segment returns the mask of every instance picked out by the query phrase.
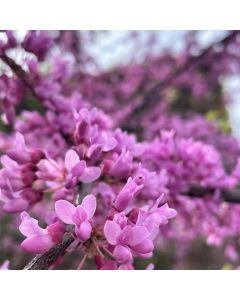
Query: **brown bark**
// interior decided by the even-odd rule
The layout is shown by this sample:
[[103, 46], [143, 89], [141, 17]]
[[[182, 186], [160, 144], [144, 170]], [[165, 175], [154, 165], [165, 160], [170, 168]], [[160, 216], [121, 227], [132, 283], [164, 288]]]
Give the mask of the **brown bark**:
[[68, 237], [60, 244], [53, 247], [48, 251], [46, 253], [35, 256], [24, 268], [24, 270], [48, 270], [57, 260], [59, 258], [63, 256], [67, 248], [71, 245], [74, 240], [74, 238], [72, 237]]

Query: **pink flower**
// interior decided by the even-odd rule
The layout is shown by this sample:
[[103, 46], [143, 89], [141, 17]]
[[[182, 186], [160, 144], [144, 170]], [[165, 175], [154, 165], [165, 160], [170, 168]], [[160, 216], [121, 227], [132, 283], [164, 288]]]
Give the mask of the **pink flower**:
[[134, 270], [134, 268], [132, 264], [130, 263], [125, 264], [121, 264], [118, 266], [117, 262], [112, 260], [108, 260], [103, 258], [99, 256], [98, 255], [95, 259], [96, 264], [98, 269], [103, 270]]
[[44, 154], [41, 150], [37, 149], [31, 149], [26, 145], [24, 137], [21, 133], [17, 132], [16, 134], [15, 141], [14, 145], [7, 151], [7, 155], [13, 160], [19, 164], [22, 165], [27, 163], [31, 163], [35, 164], [39, 162], [42, 157], [43, 159], [44, 155]]
[[117, 263], [115, 261], [109, 260], [105, 262], [104, 262], [100, 269], [101, 270], [117, 270]]
[[122, 211], [126, 209], [132, 202], [134, 198], [134, 197], [137, 193], [137, 192], [143, 188], [143, 185], [139, 185], [130, 177], [125, 185], [116, 198], [115, 203], [115, 207], [118, 211]]
[[104, 234], [109, 244], [115, 246], [113, 254], [118, 263], [123, 264], [127, 264], [132, 262], [134, 254], [141, 256], [151, 255], [153, 248], [153, 243], [149, 238], [150, 234], [147, 229], [143, 226], [133, 226], [127, 225], [122, 229], [119, 224], [113, 221], [107, 221], [104, 227]]
[[132, 169], [133, 157], [130, 151], [123, 149], [120, 155], [117, 156], [119, 157], [113, 157], [113, 159], [108, 162], [109, 166], [109, 170], [108, 172], [110, 175], [120, 179], [124, 178], [128, 178]]
[[21, 194], [21, 192], [14, 192], [12, 189], [11, 183], [9, 181], [9, 190], [0, 189], [0, 201], [4, 203], [3, 207], [3, 211], [7, 213], [16, 213], [21, 212], [29, 207], [29, 203], [28, 202]]
[[58, 217], [66, 224], [70, 224], [75, 225], [75, 232], [78, 238], [83, 242], [89, 239], [91, 235], [92, 231], [92, 225], [90, 221], [94, 214], [96, 210], [96, 200], [95, 196], [91, 195], [87, 195], [83, 200], [81, 205], [75, 206], [69, 202], [65, 200], [60, 200], [55, 203], [55, 210]]
[[79, 179], [81, 181], [85, 183], [88, 183], [94, 181], [99, 177], [101, 173], [101, 169], [98, 167], [87, 167], [85, 161], [80, 159], [77, 153], [73, 150], [69, 150], [66, 154], [65, 159], [65, 167], [69, 174], [67, 177], [67, 186], [75, 185], [75, 181]]
[[159, 197], [156, 201], [156, 203], [151, 207], [146, 206], [139, 210], [139, 212], [136, 224], [138, 225], [145, 226], [151, 234], [151, 239], [155, 239], [159, 232], [159, 227], [167, 224], [169, 219], [170, 219], [174, 218], [177, 214], [176, 210], [173, 209], [169, 207], [167, 203], [159, 207], [158, 207], [162, 201], [163, 197]]
[[117, 268], [117, 263], [113, 261], [108, 261], [102, 266], [103, 267], [99, 269], [102, 270], [134, 270], [134, 269], [131, 263], [126, 264], [122, 264], [118, 267]]
[[9, 270], [9, 264], [10, 264], [9, 260], [7, 260], [3, 262], [4, 263], [0, 265], [0, 270]]
[[37, 220], [29, 216], [29, 214], [24, 211], [21, 215], [22, 222], [19, 227], [20, 232], [27, 237], [21, 244], [21, 248], [27, 252], [37, 254], [43, 253], [47, 251], [56, 244], [58, 244], [62, 242], [64, 231], [64, 225], [58, 221], [48, 226], [44, 229], [39, 226]]
[[31, 52], [36, 55], [39, 60], [40, 61], [44, 60], [45, 57], [47, 53], [51, 48], [53, 45], [53, 41], [48, 32], [44, 31], [34, 31], [32, 30], [27, 33], [24, 40], [22, 44], [22, 46], [26, 51]]
[[225, 255], [229, 260], [233, 262], [238, 260], [239, 256], [236, 248], [233, 244], [229, 244], [225, 249]]
[[0, 201], [4, 202], [3, 210], [8, 213], [12, 213], [21, 212], [28, 209], [34, 203], [35, 203], [41, 199], [41, 194], [37, 191], [33, 189], [33, 184], [37, 177], [35, 173], [37, 167], [36, 165], [39, 161], [44, 155], [41, 151], [29, 149], [25, 144], [24, 138], [19, 132], [16, 135], [14, 146], [7, 150], [7, 155], [3, 155], [1, 158], [1, 163], [3, 167], [0, 171]]

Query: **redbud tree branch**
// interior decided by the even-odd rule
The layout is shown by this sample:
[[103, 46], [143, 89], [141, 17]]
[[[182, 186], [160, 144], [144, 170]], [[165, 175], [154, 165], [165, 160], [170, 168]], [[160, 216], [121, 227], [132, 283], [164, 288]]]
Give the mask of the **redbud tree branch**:
[[[235, 39], [240, 32], [239, 30], [235, 30], [230, 32], [226, 37], [221, 40], [214, 43], [207, 48], [202, 51], [200, 55], [196, 56], [192, 56], [182, 65], [175, 69], [175, 71], [173, 72], [163, 80], [155, 83], [147, 89], [144, 93], [144, 98], [141, 104], [133, 110], [131, 114], [136, 116], [142, 113], [145, 113], [147, 109], [148, 111], [153, 108], [155, 104], [159, 101], [159, 97], [161, 96], [161, 93], [165, 91], [165, 89], [172, 85], [179, 76], [190, 69], [196, 68], [200, 64], [212, 53], [216, 45], [221, 45], [225, 48]], [[216, 54], [219, 55], [219, 53]]]
[[[220, 196], [224, 202], [230, 203], [233, 204], [240, 204], [240, 190], [234, 189], [236, 190], [234, 190], [223, 188], [224, 189], [220, 189]], [[198, 186], [191, 186], [189, 190], [185, 193], [182, 194], [189, 196], [190, 197], [197, 197], [201, 198], [207, 195], [213, 195], [216, 189], [215, 188]]]
[[38, 99], [41, 98], [37, 94], [33, 86], [33, 84], [27, 72], [18, 64], [11, 58], [4, 53], [0, 56], [0, 58], [11, 70], [23, 83], [30, 91], [34, 97]]
[[57, 260], [58, 259], [64, 255], [67, 248], [73, 243], [74, 239], [74, 238], [70, 236], [71, 237], [66, 238], [62, 243], [57, 245], [53, 247], [48, 251], [46, 253], [35, 256], [24, 268], [24, 270], [48, 270]]

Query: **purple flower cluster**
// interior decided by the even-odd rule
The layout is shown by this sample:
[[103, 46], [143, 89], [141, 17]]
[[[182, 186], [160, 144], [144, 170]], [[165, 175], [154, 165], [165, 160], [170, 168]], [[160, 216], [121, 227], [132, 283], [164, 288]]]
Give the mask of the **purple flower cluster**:
[[10, 213], [15, 213], [20, 212], [31, 207], [31, 205], [35, 203], [41, 199], [41, 192], [33, 188], [33, 184], [36, 178], [37, 163], [39, 162], [44, 155], [41, 150], [33, 149], [29, 149], [25, 144], [23, 136], [19, 133], [17, 133], [15, 143], [11, 149], [10, 147], [6, 154], [1, 157], [1, 162], [4, 167], [0, 171], [0, 177], [1, 199], [4, 203], [3, 208], [4, 211]]
[[[71, 268], [81, 269], [87, 260], [92, 268], [103, 269], [133, 270], [136, 266], [136, 258], [150, 261], [156, 251], [168, 251], [174, 242], [177, 246], [175, 260], [183, 257], [196, 239], [204, 239], [208, 245], [221, 248], [229, 261], [238, 263], [238, 239], [240, 232], [240, 205], [223, 202], [223, 190], [237, 190], [240, 178], [240, 143], [228, 133], [223, 133], [216, 122], [207, 120], [205, 116], [206, 109], [200, 107], [203, 102], [212, 109], [214, 92], [219, 89], [219, 76], [238, 72], [237, 64], [238, 54], [229, 54], [227, 46], [220, 54], [213, 49], [203, 62], [173, 78], [165, 90], [156, 89], [149, 95], [155, 82], [165, 82], [175, 69], [183, 66], [191, 56], [188, 51], [176, 57], [166, 53], [158, 57], [149, 56], [145, 64], [131, 64], [93, 75], [85, 71], [76, 46], [78, 34], [71, 32], [28, 31], [22, 41], [15, 37], [14, 32], [6, 32], [6, 41], [0, 41], [0, 58], [6, 68], [0, 78], [1, 115], [6, 131], [0, 134], [1, 167], [0, 172], [0, 219], [11, 213], [12, 228], [18, 227], [20, 232], [25, 238], [17, 248], [32, 254], [43, 254], [70, 239], [70, 245], [49, 268], [60, 266], [64, 257], [69, 255]], [[25, 54], [23, 61], [19, 64], [11, 56], [11, 49], [21, 49]], [[190, 195], [191, 187], [206, 188], [208, 192], [201, 196]], [[182, 113], [175, 113], [179, 101], [184, 101], [185, 109]], [[81, 254], [81, 261], [76, 265], [75, 253]], [[222, 57], [221, 64], [214, 64], [216, 57]], [[0, 268], [7, 269], [9, 262], [5, 262]], [[238, 41], [234, 40], [231, 47], [238, 47]], [[9, 239], [5, 244], [17, 244]], [[146, 269], [154, 268], [151, 263]], [[156, 105], [151, 107], [153, 99]]]
[[[133, 257], [149, 258], [153, 255], [154, 241], [159, 232], [161, 226], [165, 226], [176, 214], [175, 209], [170, 209], [162, 198], [162, 193], [166, 191], [162, 177], [143, 168], [141, 163], [140, 154], [144, 149], [144, 145], [137, 143], [134, 137], [126, 134], [119, 129], [112, 131], [110, 119], [100, 111], [95, 109], [89, 110], [84, 108], [79, 111], [73, 110], [72, 120], [75, 124], [73, 135], [74, 145], [66, 152], [64, 157], [51, 158], [48, 153], [26, 146], [23, 136], [17, 132], [14, 148], [9, 148], [6, 155], [2, 156], [2, 163], [4, 167], [1, 171], [1, 199], [4, 203], [3, 210], [9, 213], [15, 213], [24, 211], [21, 216], [22, 220], [19, 229], [27, 238], [23, 242], [20, 248], [31, 253], [43, 253], [62, 241], [64, 233], [73, 235], [75, 240], [79, 240], [88, 255], [86, 243], [92, 243], [96, 249], [96, 256], [101, 255], [101, 248], [110, 253], [119, 265], [126, 264], [132, 268]], [[49, 224], [44, 230], [39, 226], [37, 220], [29, 216], [25, 211], [29, 210], [35, 202], [49, 199], [49, 195], [56, 202], [51, 211], [52, 217], [44, 220]], [[157, 186], [157, 190], [151, 191], [152, 186]], [[73, 226], [73, 230], [68, 228], [67, 224]]]

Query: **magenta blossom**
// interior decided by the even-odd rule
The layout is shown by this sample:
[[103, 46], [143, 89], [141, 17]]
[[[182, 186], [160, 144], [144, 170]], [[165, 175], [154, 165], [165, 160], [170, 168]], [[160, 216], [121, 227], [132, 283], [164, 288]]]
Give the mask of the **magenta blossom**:
[[[118, 268], [118, 266], [116, 262], [111, 260], [106, 260], [108, 261], [103, 261], [101, 265], [99, 267], [100, 270], [134, 270], [134, 268], [132, 264], [130, 263], [124, 264], [120, 264]], [[147, 265], [146, 270], [152, 270], [154, 269], [154, 265], [151, 263]]]
[[14, 145], [8, 149], [7, 154], [1, 157], [1, 163], [3, 167], [0, 171], [0, 201], [4, 202], [3, 210], [8, 213], [12, 213], [21, 212], [28, 209], [33, 203], [35, 203], [41, 199], [41, 193], [33, 189], [33, 182], [37, 179], [36, 174], [37, 164], [44, 155], [42, 151], [36, 149], [34, 150], [26, 146], [24, 138], [20, 133], [17, 132]]
[[22, 46], [26, 51], [31, 52], [36, 55], [40, 62], [44, 59], [47, 53], [50, 49], [51, 48], [53, 43], [52, 39], [48, 33], [47, 31], [33, 31], [33, 30], [28, 32], [22, 44]]
[[149, 238], [150, 234], [146, 227], [142, 226], [135, 225], [135, 226], [126, 225], [123, 229], [119, 224], [114, 221], [107, 221], [104, 227], [104, 234], [109, 244], [115, 246], [113, 254], [118, 263], [123, 264], [127, 264], [133, 262], [133, 255], [140, 256], [144, 256], [144, 257], [152, 255], [153, 245], [152, 241]]
[[[88, 167], [85, 160], [80, 160], [79, 156], [75, 151], [71, 149], [66, 152], [64, 160], [60, 159], [59, 160], [55, 160], [49, 157], [46, 159], [41, 160], [38, 164], [38, 170], [36, 173], [41, 184], [43, 185], [45, 184], [50, 190], [54, 190], [62, 193], [64, 189], [70, 191], [75, 187], [76, 187], [79, 182], [88, 183], [92, 182], [99, 178], [101, 174], [101, 168], [96, 166], [90, 166]], [[64, 196], [56, 199], [66, 199], [66, 195]]]
[[125, 185], [116, 198], [115, 203], [114, 202], [115, 207], [118, 211], [122, 211], [126, 209], [133, 201], [134, 197], [137, 193], [137, 192], [143, 188], [143, 184], [139, 185], [130, 177]]
[[85, 161], [80, 159], [77, 153], [73, 150], [69, 150], [66, 154], [65, 159], [65, 167], [69, 174], [67, 177], [67, 186], [75, 185], [74, 184], [77, 179], [85, 183], [88, 183], [94, 181], [99, 177], [101, 173], [101, 169], [98, 167], [87, 167]]
[[122, 264], [118, 267], [117, 268], [117, 263], [113, 261], [108, 261], [99, 269], [102, 270], [134, 270], [134, 268], [131, 263], [126, 264]]
[[75, 232], [78, 238], [83, 242], [89, 239], [91, 235], [92, 231], [92, 224], [91, 220], [96, 210], [96, 200], [95, 196], [91, 195], [87, 195], [83, 200], [81, 205], [75, 206], [69, 202], [65, 200], [60, 200], [55, 203], [55, 208], [57, 216], [66, 224], [70, 224], [75, 225]]
[[64, 225], [58, 221], [48, 226], [44, 229], [39, 226], [37, 220], [29, 216], [29, 214], [24, 211], [21, 215], [22, 222], [19, 227], [20, 232], [27, 237], [21, 244], [21, 248], [27, 252], [37, 254], [43, 253], [47, 251], [56, 244], [58, 244], [62, 242], [64, 231]]
[[167, 203], [161, 206], [160, 204], [163, 199], [163, 197], [159, 197], [156, 201], [156, 203], [152, 206], [151, 207], [147, 206], [144, 207], [139, 210], [138, 216], [136, 224], [138, 225], [145, 226], [151, 234], [151, 238], [154, 239], [156, 238], [159, 232], [159, 227], [167, 224], [169, 219], [170, 219], [174, 218], [177, 214], [176, 210], [169, 207]]

